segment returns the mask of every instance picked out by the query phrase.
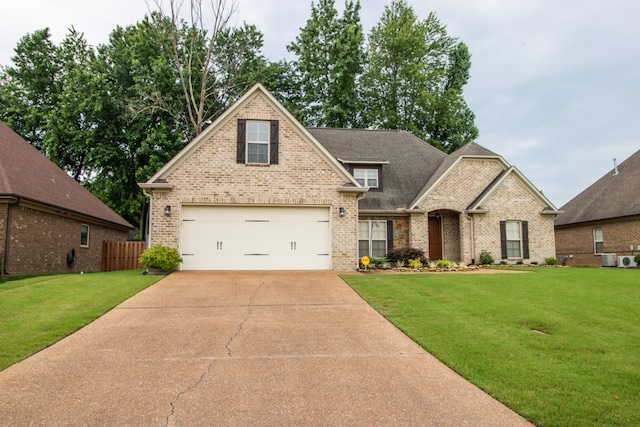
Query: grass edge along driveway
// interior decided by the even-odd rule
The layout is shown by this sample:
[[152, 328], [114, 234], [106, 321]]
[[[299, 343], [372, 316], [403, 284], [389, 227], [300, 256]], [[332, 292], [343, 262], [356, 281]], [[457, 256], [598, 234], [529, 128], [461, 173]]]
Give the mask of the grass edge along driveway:
[[461, 375], [538, 426], [619, 426], [640, 425], [640, 269], [609, 269], [543, 268], [537, 267], [524, 274], [460, 274], [346, 275], [342, 278], [371, 305], [421, 346]]
[[163, 276], [142, 275], [143, 269], [102, 273], [68, 274], [32, 277], [0, 283], [0, 371], [49, 346], [101, 316], [125, 300], [160, 280]]

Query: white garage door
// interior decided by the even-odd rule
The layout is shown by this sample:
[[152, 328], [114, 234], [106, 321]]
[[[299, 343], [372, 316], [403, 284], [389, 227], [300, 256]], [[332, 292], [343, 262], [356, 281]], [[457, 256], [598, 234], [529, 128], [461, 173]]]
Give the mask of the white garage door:
[[329, 208], [267, 207], [239, 207], [183, 206], [181, 226], [181, 254], [183, 259], [182, 270], [322, 270], [330, 268], [330, 237]]

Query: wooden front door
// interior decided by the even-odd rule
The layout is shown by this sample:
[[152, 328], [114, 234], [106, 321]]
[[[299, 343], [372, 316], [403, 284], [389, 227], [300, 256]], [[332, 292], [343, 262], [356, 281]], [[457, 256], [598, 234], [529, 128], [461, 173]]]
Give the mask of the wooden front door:
[[439, 260], [443, 258], [442, 245], [442, 222], [441, 217], [428, 217], [428, 227], [429, 249], [429, 254], [428, 256], [429, 260]]

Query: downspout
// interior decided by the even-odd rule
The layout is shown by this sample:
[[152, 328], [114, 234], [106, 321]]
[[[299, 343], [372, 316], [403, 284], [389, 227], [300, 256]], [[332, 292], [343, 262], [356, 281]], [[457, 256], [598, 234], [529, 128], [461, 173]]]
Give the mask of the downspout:
[[8, 204], [7, 210], [7, 214], [5, 236], [4, 258], [3, 261], [3, 274], [9, 274], [7, 268], [9, 261], [10, 243], [11, 237], [11, 233], [12, 215], [13, 207], [20, 204], [20, 199], [18, 196], [16, 202]]
[[470, 221], [470, 234], [471, 232], [470, 238], [471, 254], [472, 258], [471, 259], [471, 263], [475, 265], [475, 235], [474, 222], [474, 218], [473, 216], [468, 214], [469, 213], [465, 213], [465, 215]]
[[359, 209], [359, 204], [358, 202], [364, 198], [366, 194], [367, 193], [360, 193], [356, 195], [356, 206], [357, 210], [356, 227], [356, 254], [355, 254], [357, 262], [356, 265], [356, 270], [359, 270], [360, 266], [360, 264], [358, 256], [358, 234], [357, 236], [358, 231]]
[[145, 226], [146, 230], [146, 235], [143, 239], [146, 241], [147, 247], [150, 247], [151, 237], [151, 218], [150, 218], [152, 210], [153, 197], [153, 193], [146, 190], [148, 189], [143, 189], [143, 195], [149, 198], [148, 209], [146, 213], [146, 222]]

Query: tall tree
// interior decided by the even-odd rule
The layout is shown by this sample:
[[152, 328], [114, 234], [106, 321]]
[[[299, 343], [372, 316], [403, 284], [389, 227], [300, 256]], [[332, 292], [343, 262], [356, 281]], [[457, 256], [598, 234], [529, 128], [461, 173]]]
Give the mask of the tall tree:
[[179, 102], [180, 108], [176, 109], [165, 103], [159, 92], [145, 93], [146, 107], [152, 109], [163, 109], [172, 115], [176, 121], [183, 122], [190, 129], [192, 137], [199, 134], [241, 93], [255, 81], [255, 76], [265, 65], [265, 61], [260, 52], [262, 45], [262, 34], [253, 26], [246, 25], [240, 28], [230, 28], [230, 22], [236, 11], [236, 3], [225, 0], [211, 0], [208, 7], [203, 5], [203, 0], [189, 0], [188, 20], [181, 19], [183, 0], [169, 0], [166, 9], [161, 0], [154, 0], [157, 8], [150, 16], [152, 27], [156, 32], [156, 38], [178, 73], [178, 82], [182, 90]]
[[162, 109], [149, 110], [142, 112], [138, 110], [140, 93], [153, 93], [163, 98], [164, 105], [176, 105], [182, 91], [177, 82], [177, 72], [155, 38], [149, 19], [145, 17], [140, 23], [124, 28], [118, 27], [111, 33], [108, 44], [99, 47], [94, 69], [95, 74], [101, 76], [101, 84], [95, 89], [101, 100], [100, 111], [105, 120], [100, 123], [104, 138], [92, 154], [96, 163], [95, 178], [87, 184], [88, 188], [133, 224], [139, 224], [143, 231], [146, 208], [146, 200], [137, 184], [146, 180], [181, 149], [187, 141], [189, 132], [167, 112]]
[[463, 96], [463, 88], [467, 83], [470, 76], [471, 56], [467, 47], [464, 43], [460, 42], [452, 50], [449, 56], [442, 88], [437, 92], [436, 104], [433, 115], [433, 119], [426, 129], [431, 143], [449, 153], [454, 151], [470, 141], [478, 137], [479, 131], [475, 124], [475, 115], [468, 106]]
[[359, 125], [359, 113], [361, 106], [357, 80], [362, 70], [364, 59], [363, 43], [364, 37], [359, 15], [360, 2], [346, 1], [343, 16], [339, 17], [333, 0], [319, 0], [317, 5], [312, 2], [311, 9], [311, 16], [294, 42], [287, 49], [297, 55], [297, 60], [293, 63], [300, 81], [302, 106], [300, 119], [308, 126], [352, 127]]
[[103, 142], [99, 118], [101, 102], [99, 95], [99, 77], [92, 70], [95, 53], [93, 48], [89, 46], [83, 35], [72, 28], [56, 51], [60, 66], [55, 78], [59, 91], [56, 102], [49, 111], [44, 128], [46, 132], [42, 145], [49, 158], [66, 171], [77, 181], [85, 181], [93, 175], [94, 165], [91, 152]]
[[447, 34], [446, 28], [432, 12], [425, 21], [419, 20], [412, 8], [403, 0], [394, 0], [385, 10], [381, 19], [371, 31], [369, 36], [367, 64], [362, 80], [364, 96], [367, 100], [365, 115], [368, 126], [408, 130], [447, 152], [455, 150], [478, 135], [473, 116], [462, 96], [462, 88], [469, 78], [470, 56], [466, 46]]
[[370, 126], [394, 129], [404, 129], [410, 131], [424, 138], [424, 124], [427, 110], [432, 102], [432, 95], [429, 89], [430, 83], [428, 79], [429, 71], [427, 66], [428, 48], [426, 37], [427, 28], [424, 22], [420, 22], [412, 9], [403, 1], [393, 1], [390, 6], [386, 7], [379, 23], [374, 26], [369, 35], [367, 67], [362, 80], [367, 106], [366, 117]]
[[45, 134], [46, 123], [51, 110], [56, 104], [60, 88], [56, 80], [61, 66], [48, 28], [44, 28], [21, 38], [14, 50], [15, 54], [12, 58], [13, 65], [0, 68], [0, 120], [4, 121], [15, 131], [37, 148], [41, 149]]

